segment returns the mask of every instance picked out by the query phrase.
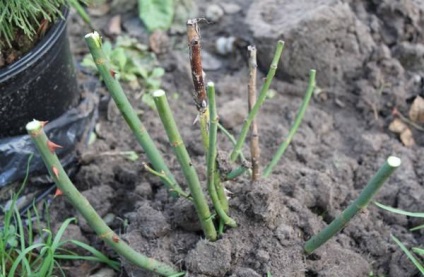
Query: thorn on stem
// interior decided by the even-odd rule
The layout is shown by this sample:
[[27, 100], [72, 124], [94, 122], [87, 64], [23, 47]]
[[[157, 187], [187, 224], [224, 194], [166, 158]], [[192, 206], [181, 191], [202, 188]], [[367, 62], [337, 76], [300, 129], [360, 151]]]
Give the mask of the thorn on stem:
[[57, 188], [53, 197], [54, 198], [58, 197], [59, 196], [63, 195], [63, 192], [59, 189]]
[[57, 167], [53, 166], [52, 165], [52, 170], [54, 174], [57, 179], [59, 178], [59, 171]]
[[45, 126], [48, 122], [49, 121], [40, 121], [41, 127], [44, 128]]
[[56, 150], [60, 148], [64, 148], [62, 146], [55, 143], [49, 140], [47, 142], [47, 146], [51, 153], [55, 153]]

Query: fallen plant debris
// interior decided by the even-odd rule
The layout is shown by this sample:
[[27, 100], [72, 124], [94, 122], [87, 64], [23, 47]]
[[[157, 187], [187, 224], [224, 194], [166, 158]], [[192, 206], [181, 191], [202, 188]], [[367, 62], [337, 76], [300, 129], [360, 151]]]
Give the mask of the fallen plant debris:
[[414, 100], [410, 108], [409, 113], [409, 117], [412, 121], [417, 123], [420, 124], [424, 123], [424, 100], [421, 96], [417, 96]]
[[405, 146], [410, 147], [414, 145], [415, 145], [415, 143], [411, 130], [405, 122], [398, 118], [395, 118], [390, 124], [388, 129], [392, 132], [400, 135], [400, 139]]

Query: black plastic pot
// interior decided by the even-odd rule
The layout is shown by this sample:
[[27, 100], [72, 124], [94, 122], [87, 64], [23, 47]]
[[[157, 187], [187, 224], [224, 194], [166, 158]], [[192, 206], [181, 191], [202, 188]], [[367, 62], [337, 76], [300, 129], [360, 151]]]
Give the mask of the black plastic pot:
[[[78, 103], [79, 92], [76, 80], [76, 73], [69, 45], [66, 29], [66, 22], [63, 18], [53, 25], [45, 36], [32, 50], [19, 60], [4, 68], [0, 69], [0, 138], [8, 137], [18, 135], [25, 133], [25, 126], [28, 121], [34, 119], [45, 121], [50, 121], [58, 117]], [[67, 11], [64, 17], [67, 18]]]

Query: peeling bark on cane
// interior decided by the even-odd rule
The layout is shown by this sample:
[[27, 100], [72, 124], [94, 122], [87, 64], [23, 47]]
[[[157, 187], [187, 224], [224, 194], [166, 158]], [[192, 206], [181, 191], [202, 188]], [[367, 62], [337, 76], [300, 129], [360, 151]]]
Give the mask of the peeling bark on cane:
[[201, 51], [200, 34], [198, 24], [198, 19], [191, 19], [187, 21], [187, 35], [189, 50], [190, 65], [191, 65], [194, 88], [193, 98], [199, 113], [204, 113], [207, 109], [207, 98], [205, 86], [205, 74], [203, 70], [201, 56]]

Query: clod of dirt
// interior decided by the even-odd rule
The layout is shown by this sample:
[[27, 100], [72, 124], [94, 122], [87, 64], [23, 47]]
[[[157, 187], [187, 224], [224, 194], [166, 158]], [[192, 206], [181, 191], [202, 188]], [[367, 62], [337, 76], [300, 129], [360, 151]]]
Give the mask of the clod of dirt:
[[247, 207], [247, 211], [251, 214], [253, 218], [264, 221], [268, 226], [273, 227], [277, 224], [277, 218], [280, 214], [282, 209], [281, 205], [281, 201], [277, 200], [278, 195], [274, 186], [274, 182], [266, 181], [264, 180], [259, 183], [255, 182], [248, 184], [251, 186], [251, 190], [247, 193], [245, 199]]
[[187, 267], [190, 272], [204, 274], [208, 276], [212, 276], [219, 277], [224, 276], [230, 270], [231, 264], [231, 242], [226, 239], [222, 239], [214, 243], [204, 240], [199, 241], [194, 249], [190, 251], [187, 257], [186, 261]]
[[422, 11], [424, 11], [421, 1], [412, 0], [403, 0], [397, 1], [387, 0], [377, 1], [376, 13], [382, 25], [380, 31], [381, 37], [385, 44], [392, 45], [397, 42], [402, 41], [416, 41], [421, 33], [419, 25], [422, 24], [423, 16]]
[[113, 173], [107, 171], [101, 170], [101, 169], [98, 165], [94, 164], [88, 164], [90, 165], [83, 166], [81, 167], [79, 172], [77, 176], [76, 177], [76, 184], [78, 185], [78, 189], [82, 191], [84, 191], [92, 188], [109, 182], [109, 180], [113, 179]]
[[238, 268], [238, 270], [230, 277], [261, 277], [261, 275], [256, 272], [252, 269], [248, 268]]
[[229, 129], [232, 129], [242, 124], [247, 114], [247, 103], [245, 99], [236, 98], [234, 100], [223, 103], [219, 108], [218, 112], [220, 117], [220, 121], [222, 122], [223, 126]]
[[129, 231], [135, 230], [139, 230], [140, 233], [145, 237], [151, 239], [158, 238], [166, 235], [171, 229], [171, 227], [167, 220], [161, 212], [154, 209], [150, 206], [148, 202], [142, 202], [141, 206], [137, 209], [137, 215], [130, 225]]
[[408, 70], [415, 72], [419, 72], [424, 70], [424, 45], [420, 44], [415, 44], [408, 42], [402, 42], [393, 50], [394, 54], [394, 57], [398, 58], [403, 67]]
[[[328, 243], [325, 248], [319, 248], [314, 254], [309, 256], [310, 261], [307, 264], [307, 276], [318, 276], [322, 277], [339, 276], [368, 276], [371, 270], [371, 267], [367, 261], [358, 254], [350, 250], [333, 243]], [[331, 265], [324, 261], [331, 261]]]
[[282, 70], [278, 71], [276, 76], [281, 78], [288, 77], [292, 79], [307, 79], [309, 69], [316, 69], [318, 73], [317, 78], [317, 83], [325, 87], [343, 82], [344, 77], [354, 75], [356, 70], [362, 68], [363, 63], [367, 60], [376, 46], [365, 25], [359, 21], [349, 6], [336, 0], [329, 0], [317, 1], [313, 0], [297, 1], [285, 0], [281, 1], [271, 0], [255, 0], [247, 11], [246, 22], [254, 36], [254, 40], [258, 50], [258, 60], [260, 68], [268, 68], [273, 58], [276, 39], [282, 39], [287, 43], [280, 64]]
[[119, 164], [114, 166], [113, 169], [114, 176], [116, 181], [119, 181], [115, 183], [113, 183], [113, 188], [116, 189], [120, 189], [124, 188], [128, 190], [130, 190], [134, 189], [136, 181], [137, 181], [138, 177], [137, 172], [124, 163], [125, 164]]
[[147, 182], [141, 182], [140, 184], [135, 187], [135, 193], [140, 196], [148, 198], [151, 197], [153, 191], [151, 185]]
[[201, 230], [201, 227], [198, 218], [197, 214], [193, 205], [190, 201], [182, 198], [179, 198], [172, 207], [170, 207], [167, 211], [169, 214], [170, 219], [171, 217], [172, 224], [178, 226], [184, 230], [191, 231], [197, 231]]

